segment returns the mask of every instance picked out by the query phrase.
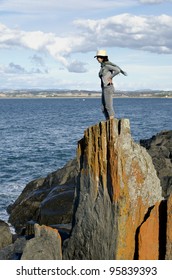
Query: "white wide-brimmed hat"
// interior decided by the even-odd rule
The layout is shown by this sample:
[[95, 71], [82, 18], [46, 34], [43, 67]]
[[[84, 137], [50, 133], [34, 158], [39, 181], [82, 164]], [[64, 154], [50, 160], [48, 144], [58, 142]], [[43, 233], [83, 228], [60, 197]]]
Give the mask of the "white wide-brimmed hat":
[[96, 57], [100, 56], [104, 57], [108, 56], [106, 50], [98, 50], [96, 54], [97, 55], [93, 57]]

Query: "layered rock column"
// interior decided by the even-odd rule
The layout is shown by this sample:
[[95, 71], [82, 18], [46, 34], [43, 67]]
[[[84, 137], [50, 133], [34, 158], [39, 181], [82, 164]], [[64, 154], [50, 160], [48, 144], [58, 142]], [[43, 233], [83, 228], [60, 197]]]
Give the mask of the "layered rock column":
[[155, 206], [151, 210], [149, 215], [147, 219], [143, 223], [138, 230], [138, 252], [136, 252], [138, 260], [158, 260], [159, 258], [159, 234], [160, 230], [159, 219], [159, 214], [160, 202], [159, 202], [155, 204]]
[[172, 194], [171, 194], [168, 199], [167, 202], [167, 230], [166, 247], [166, 260], [172, 260]]
[[144, 148], [134, 142], [131, 137], [129, 119], [119, 120], [115, 119], [106, 122], [102, 122], [85, 130], [84, 138], [79, 141], [77, 155], [80, 168], [79, 172], [74, 204], [74, 213], [72, 233], [64, 250], [63, 259], [72, 259], [133, 259], [136, 252], [136, 242], [137, 230], [143, 222], [150, 209], [158, 201], [162, 200], [160, 183], [150, 157]]

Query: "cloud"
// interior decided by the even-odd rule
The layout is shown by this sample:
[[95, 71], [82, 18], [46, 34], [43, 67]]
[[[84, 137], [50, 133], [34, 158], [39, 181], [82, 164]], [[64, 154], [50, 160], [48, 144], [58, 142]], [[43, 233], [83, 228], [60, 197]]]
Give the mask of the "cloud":
[[11, 62], [12, 63], [9, 63], [8, 67], [5, 68], [5, 73], [18, 74], [24, 74], [28, 72], [21, 66], [17, 64], [15, 64]]
[[31, 62], [36, 65], [44, 67], [42, 66], [46, 66], [45, 65], [44, 61], [42, 57], [36, 54], [35, 54], [31, 57], [30, 58]]
[[[77, 20], [73, 23], [78, 27], [77, 33], [66, 36], [58, 36], [54, 33], [47, 33], [40, 31], [34, 31], [30, 32], [17, 29], [11, 29], [4, 25], [0, 24], [0, 48], [16, 49], [21, 48], [35, 50], [39, 55], [33, 55], [32, 60], [39, 66], [44, 63], [41, 58], [41, 54], [45, 53], [49, 55], [59, 62], [71, 72], [80, 72], [82, 73], [86, 71], [85, 65], [78, 61], [71, 60], [71, 56], [76, 53], [88, 52], [93, 51], [95, 52], [98, 47], [108, 48], [115, 47], [128, 48], [147, 51], [157, 53], [168, 54], [172, 54], [172, 43], [171, 39], [172, 35], [172, 17], [167, 15], [153, 16], [135, 16], [131, 14], [121, 14], [119, 15], [97, 20]], [[22, 71], [22, 69], [18, 69], [18, 71]], [[10, 68], [13, 70], [14, 66]]]
[[32, 63], [36, 68], [32, 68], [31, 72], [34, 73], [39, 73], [37, 74], [45, 73], [49, 73], [48, 67], [45, 64], [44, 59], [39, 55], [35, 54], [31, 57], [30, 58], [30, 59]]
[[[68, 37], [61, 37], [57, 36], [53, 33], [46, 33], [39, 31], [28, 32], [17, 29], [11, 29], [4, 25], [0, 24], [0, 48], [20, 48], [29, 49], [43, 53], [47, 53], [55, 59], [71, 70], [73, 68], [70, 66], [71, 62], [69, 62], [68, 56], [73, 52], [81, 51], [82, 47], [84, 38], [75, 35]], [[43, 63], [39, 56], [32, 57], [32, 61]], [[82, 64], [82, 73], [84, 70]], [[74, 69], [76, 69], [76, 61], [75, 65]], [[81, 63], [80, 66], [81, 69]], [[77, 67], [78, 69], [78, 64]]]
[[68, 71], [71, 72], [79, 73], [83, 73], [87, 72], [87, 69], [85, 67], [85, 63], [80, 62], [75, 60], [76, 61], [71, 62], [67, 67]]
[[91, 44], [104, 47], [116, 47], [129, 48], [133, 49], [151, 51], [149, 52], [168, 54], [172, 53], [172, 43], [170, 39], [172, 35], [172, 17], [167, 15], [155, 16], [136, 16], [129, 14], [123, 14], [115, 16], [104, 19], [96, 20], [78, 20], [74, 23], [79, 26], [82, 33], [85, 36], [86, 42], [92, 42]]
[[3, 74], [11, 74], [9, 75], [14, 74], [15, 76], [15, 74], [19, 75], [34, 74], [41, 74], [48, 73], [48, 70], [43, 70], [39, 68], [31, 68], [30, 70], [26, 70], [25, 68], [18, 64], [16, 64], [12, 62], [10, 62], [7, 66], [1, 65], [0, 66], [0, 73]]

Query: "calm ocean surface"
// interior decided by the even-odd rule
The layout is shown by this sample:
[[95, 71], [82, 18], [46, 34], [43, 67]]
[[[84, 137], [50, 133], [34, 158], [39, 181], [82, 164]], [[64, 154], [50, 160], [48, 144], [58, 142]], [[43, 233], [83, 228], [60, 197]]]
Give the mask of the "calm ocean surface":
[[[0, 99], [0, 219], [7, 220], [8, 216], [6, 212], [6, 207], [16, 199], [26, 184], [32, 180], [41, 177], [45, 177], [49, 173], [54, 171], [63, 166], [66, 162], [74, 157], [76, 153], [77, 142], [83, 135], [84, 130], [89, 126], [93, 125], [104, 119], [103, 115], [101, 111], [100, 99], [6, 99]], [[163, 130], [172, 130], [172, 99], [114, 99], [114, 107], [117, 118], [129, 118], [130, 120], [132, 137], [137, 141], [148, 138]]]

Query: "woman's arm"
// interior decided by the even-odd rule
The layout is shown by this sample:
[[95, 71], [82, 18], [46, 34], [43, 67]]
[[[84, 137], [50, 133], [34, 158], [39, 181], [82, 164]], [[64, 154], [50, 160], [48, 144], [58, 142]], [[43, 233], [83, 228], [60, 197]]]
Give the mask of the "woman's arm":
[[107, 69], [111, 72], [111, 74], [109, 78], [111, 78], [111, 79], [115, 76], [119, 74], [121, 71], [121, 70], [118, 66], [114, 65], [112, 65], [106, 64]]
[[121, 73], [126, 76], [127, 76], [127, 73], [120, 68], [119, 66], [115, 65], [111, 64], [113, 63], [108, 64], [107, 62], [106, 66], [108, 70], [112, 72], [111, 75], [111, 79], [115, 76], [119, 74], [120, 73]]

